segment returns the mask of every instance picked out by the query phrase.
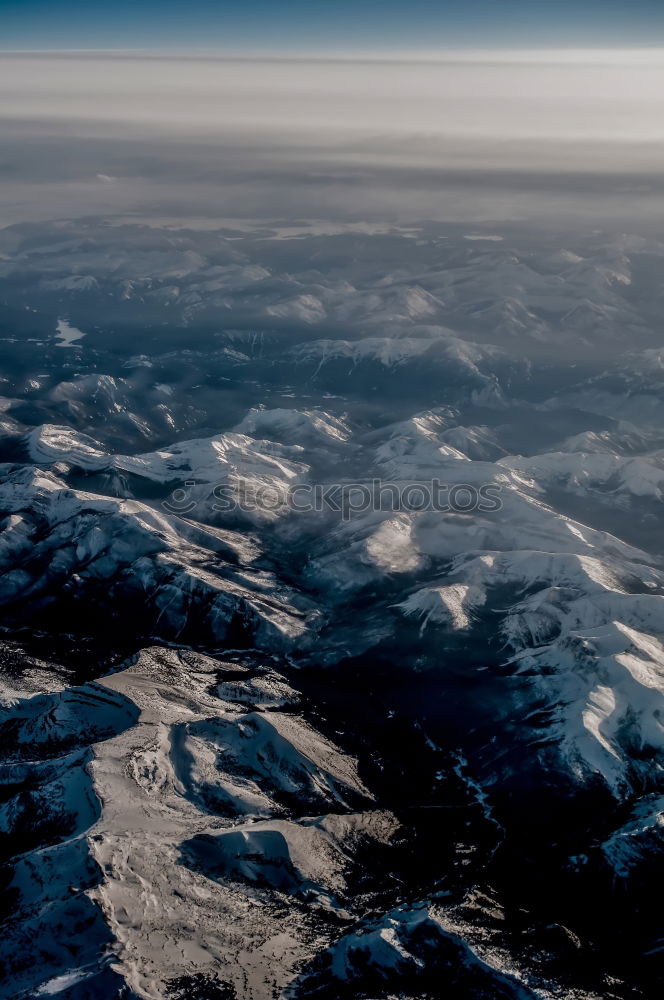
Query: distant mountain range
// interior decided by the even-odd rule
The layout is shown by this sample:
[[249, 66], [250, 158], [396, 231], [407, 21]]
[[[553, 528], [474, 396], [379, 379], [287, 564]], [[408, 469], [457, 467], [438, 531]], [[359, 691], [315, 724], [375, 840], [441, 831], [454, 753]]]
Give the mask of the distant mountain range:
[[[664, 243], [631, 235], [556, 233], [537, 238], [526, 226], [466, 227], [428, 223], [321, 233], [305, 220], [295, 233], [278, 224], [200, 232], [88, 220], [14, 226], [0, 231], [0, 606], [0, 843], [3, 896], [0, 996], [13, 1000], [57, 996], [64, 1000], [336, 998], [560, 998], [570, 1000], [652, 998], [664, 987], [664, 937], [659, 888], [664, 871], [664, 356], [662, 333]], [[399, 491], [436, 482], [472, 500], [448, 511], [404, 504], [298, 507], [292, 497], [385, 483]], [[484, 509], [471, 499], [489, 486], [498, 502]]]

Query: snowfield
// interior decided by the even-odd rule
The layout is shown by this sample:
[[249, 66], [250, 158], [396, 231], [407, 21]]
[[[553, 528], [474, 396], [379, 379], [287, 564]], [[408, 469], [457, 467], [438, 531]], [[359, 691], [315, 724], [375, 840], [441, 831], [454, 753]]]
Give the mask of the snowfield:
[[[661, 332], [663, 244], [649, 236], [569, 231], [540, 236], [518, 223], [327, 227], [311, 223], [188, 229], [90, 219], [0, 230], [3, 365], [0, 407], [0, 757], [1, 998], [84, 1000], [328, 1000], [445, 997], [578, 1000], [659, 996], [664, 982], [660, 886], [664, 862], [664, 390]], [[466, 509], [377, 501], [341, 509], [330, 503], [298, 507], [292, 496], [386, 483], [401, 499], [411, 487], [435, 484], [472, 498]], [[495, 504], [472, 502], [488, 487]]]

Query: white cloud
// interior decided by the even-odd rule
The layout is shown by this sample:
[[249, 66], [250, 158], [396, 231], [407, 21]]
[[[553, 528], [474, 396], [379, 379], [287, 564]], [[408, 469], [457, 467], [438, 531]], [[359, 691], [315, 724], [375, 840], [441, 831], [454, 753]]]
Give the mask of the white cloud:
[[[664, 50], [589, 52], [471, 52], [392, 59], [264, 59], [122, 54], [5, 54], [0, 62], [0, 100], [6, 136], [16, 135], [17, 158], [21, 156], [19, 138], [32, 134], [47, 146], [51, 176], [40, 176], [35, 156], [4, 183], [7, 196], [17, 205], [8, 222], [40, 213], [138, 211], [196, 212], [284, 214], [427, 217], [506, 218], [541, 211], [650, 213], [659, 188], [664, 137]], [[598, 184], [579, 183], [579, 175]], [[118, 172], [124, 183], [112, 185]]]

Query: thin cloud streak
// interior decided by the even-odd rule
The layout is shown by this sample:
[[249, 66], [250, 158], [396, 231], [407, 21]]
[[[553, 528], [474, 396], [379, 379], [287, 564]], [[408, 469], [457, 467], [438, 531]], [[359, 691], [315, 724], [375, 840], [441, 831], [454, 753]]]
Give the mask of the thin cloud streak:
[[[258, 211], [274, 217], [300, 203], [301, 213], [406, 217], [427, 213], [456, 213], [466, 201], [494, 218], [578, 211], [580, 201], [587, 212], [648, 213], [659, 193], [664, 144], [664, 49], [550, 53], [540, 62], [538, 52], [476, 52], [439, 60], [235, 59], [185, 56], [110, 54], [4, 54], [0, 59], [0, 94], [5, 157], [1, 183], [4, 203], [19, 202], [30, 218], [51, 217], [58, 206], [74, 214], [168, 210], [169, 214], [219, 209], [224, 217], [239, 197], [243, 215]], [[583, 177], [610, 178], [582, 197]], [[0, 222], [17, 221], [17, 209], [8, 209]], [[112, 186], [98, 179], [113, 176]]]

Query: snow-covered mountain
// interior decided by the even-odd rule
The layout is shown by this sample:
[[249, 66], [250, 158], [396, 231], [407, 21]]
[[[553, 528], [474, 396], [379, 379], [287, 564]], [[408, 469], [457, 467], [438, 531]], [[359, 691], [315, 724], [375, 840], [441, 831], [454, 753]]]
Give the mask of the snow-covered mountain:
[[660, 329], [662, 244], [652, 239], [573, 231], [541, 239], [517, 224], [483, 232], [432, 224], [323, 233], [304, 223], [292, 235], [273, 227], [197, 232], [90, 220], [11, 227], [0, 232], [3, 367], [0, 412], [0, 846], [3, 868], [2, 997], [113, 1000], [438, 997], [588, 1000], [660, 995], [663, 930], [657, 888], [664, 868], [664, 410]]

